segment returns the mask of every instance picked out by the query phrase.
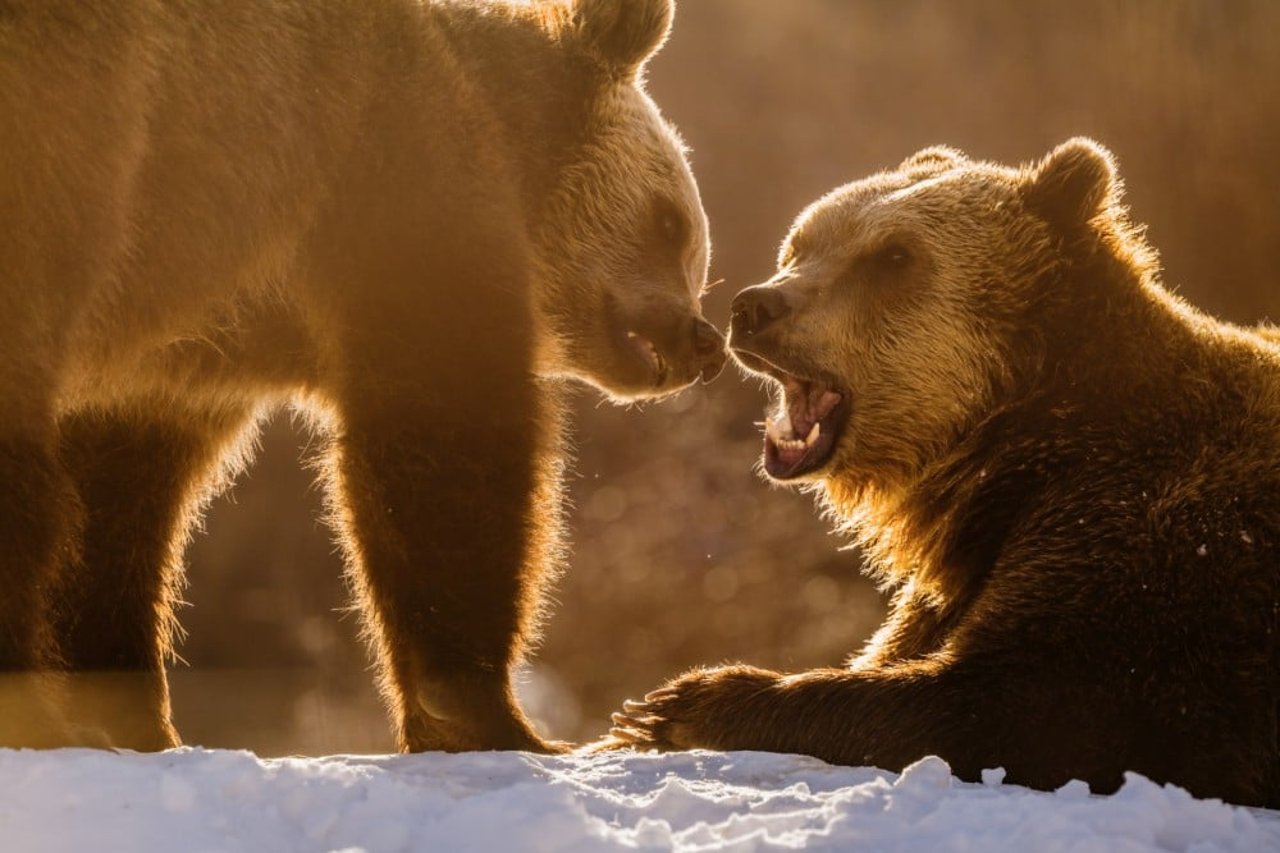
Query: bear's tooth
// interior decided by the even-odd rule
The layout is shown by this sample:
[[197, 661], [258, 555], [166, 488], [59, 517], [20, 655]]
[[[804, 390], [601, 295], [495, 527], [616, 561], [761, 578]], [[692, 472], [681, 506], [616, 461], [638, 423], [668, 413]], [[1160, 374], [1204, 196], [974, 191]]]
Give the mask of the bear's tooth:
[[812, 446], [818, 438], [820, 434], [820, 422], [815, 422], [803, 442], [804, 446]]

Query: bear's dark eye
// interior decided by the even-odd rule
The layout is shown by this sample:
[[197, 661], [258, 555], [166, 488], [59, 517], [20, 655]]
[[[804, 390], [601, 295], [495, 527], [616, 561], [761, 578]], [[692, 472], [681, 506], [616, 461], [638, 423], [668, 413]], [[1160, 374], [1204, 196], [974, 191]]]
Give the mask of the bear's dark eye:
[[870, 252], [860, 255], [852, 261], [845, 278], [854, 283], [872, 283], [896, 281], [915, 266], [916, 256], [905, 243], [894, 241], [885, 244]]
[[658, 236], [665, 245], [677, 248], [683, 248], [690, 229], [686, 218], [682, 211], [670, 200], [664, 199], [656, 203], [655, 216]]
[[907, 247], [899, 243], [891, 243], [873, 252], [866, 260], [871, 265], [885, 271], [904, 268], [912, 262], [912, 254]]

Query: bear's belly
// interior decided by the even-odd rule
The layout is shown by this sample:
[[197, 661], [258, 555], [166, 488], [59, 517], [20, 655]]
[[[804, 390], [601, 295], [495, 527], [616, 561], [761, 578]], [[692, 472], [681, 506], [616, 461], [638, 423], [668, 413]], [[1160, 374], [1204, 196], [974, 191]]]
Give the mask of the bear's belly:
[[126, 400], [159, 397], [195, 403], [214, 398], [252, 401], [265, 397], [286, 397], [318, 386], [318, 351], [298, 311], [281, 299], [242, 297], [210, 304], [201, 314], [200, 322], [151, 327], [145, 334], [129, 336], [109, 327], [74, 347], [57, 407], [64, 412], [91, 406], [109, 406]]

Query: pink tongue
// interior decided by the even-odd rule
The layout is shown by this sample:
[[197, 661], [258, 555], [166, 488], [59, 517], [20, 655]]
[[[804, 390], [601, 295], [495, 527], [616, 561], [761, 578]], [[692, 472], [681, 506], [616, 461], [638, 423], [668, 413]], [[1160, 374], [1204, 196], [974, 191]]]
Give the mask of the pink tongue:
[[841, 395], [816, 383], [808, 383], [789, 377], [783, 382], [793, 437], [801, 439], [806, 437], [814, 424], [832, 411], [842, 398]]

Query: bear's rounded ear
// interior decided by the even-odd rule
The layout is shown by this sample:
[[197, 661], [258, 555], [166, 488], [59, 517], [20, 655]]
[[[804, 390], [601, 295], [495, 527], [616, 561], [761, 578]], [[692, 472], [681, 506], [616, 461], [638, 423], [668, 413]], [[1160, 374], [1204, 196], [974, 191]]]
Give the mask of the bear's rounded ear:
[[674, 13], [674, 0], [573, 0], [571, 26], [579, 44], [612, 75], [623, 78], [633, 77], [645, 63], [664, 43], [671, 29]]
[[1096, 141], [1083, 137], [1076, 137], [1058, 146], [1029, 172], [1022, 189], [1024, 199], [1029, 208], [1053, 224], [1069, 228], [1081, 227], [1118, 200], [1119, 181], [1113, 155]]
[[911, 175], [928, 176], [935, 175], [956, 167], [967, 161], [966, 156], [960, 151], [952, 147], [939, 145], [926, 148], [919, 151], [909, 157], [900, 164], [898, 171]]

